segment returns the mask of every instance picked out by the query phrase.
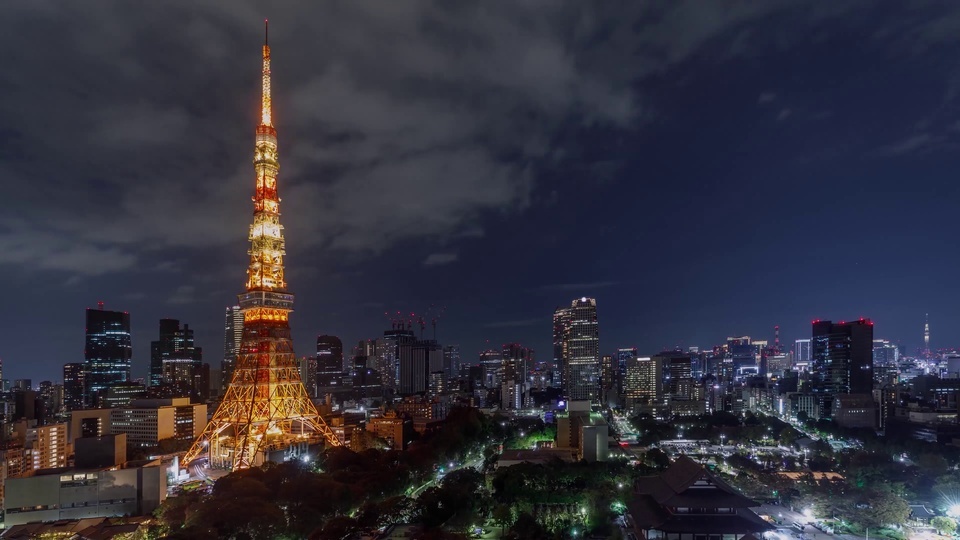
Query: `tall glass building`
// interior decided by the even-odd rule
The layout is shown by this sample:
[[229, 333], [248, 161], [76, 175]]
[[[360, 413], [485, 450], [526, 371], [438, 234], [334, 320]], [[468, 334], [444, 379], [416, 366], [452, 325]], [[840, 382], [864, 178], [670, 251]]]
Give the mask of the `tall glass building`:
[[555, 334], [559, 331], [562, 358], [563, 386], [565, 397], [570, 400], [588, 400], [595, 403], [599, 402], [600, 378], [599, 336], [596, 303], [596, 299], [583, 297], [573, 301], [570, 308], [561, 308], [556, 311], [554, 320]]
[[90, 405], [96, 403], [95, 394], [117, 383], [130, 381], [132, 351], [129, 313], [105, 310], [101, 301], [96, 309], [86, 309], [86, 336], [84, 354], [84, 372], [85, 404]]
[[221, 391], [224, 392], [232, 380], [232, 378], [240, 348], [243, 332], [243, 312], [239, 306], [234, 306], [230, 307], [226, 307], [225, 314], [224, 339], [224, 355], [221, 365]]

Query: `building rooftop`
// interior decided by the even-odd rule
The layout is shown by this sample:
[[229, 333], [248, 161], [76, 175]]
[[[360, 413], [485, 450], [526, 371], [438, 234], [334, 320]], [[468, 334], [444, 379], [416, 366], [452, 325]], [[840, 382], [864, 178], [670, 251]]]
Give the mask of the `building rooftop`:
[[91, 518], [76, 520], [64, 520], [42, 523], [38, 522], [12, 526], [0, 535], [0, 539], [7, 540], [23, 540], [34, 539], [42, 536], [61, 537], [79, 540], [108, 540], [121, 536], [127, 537], [136, 531], [142, 523], [151, 518], [147, 517], [133, 517], [129, 518]]
[[[627, 506], [634, 525], [644, 530], [654, 529], [666, 532], [703, 533], [734, 533], [741, 534], [762, 532], [774, 528], [749, 509], [760, 504], [740, 494], [703, 466], [687, 456], [682, 455], [661, 475], [639, 478], [634, 485], [634, 496]], [[727, 513], [678, 513], [677, 508], [692, 509], [732, 509]]]
[[543, 464], [548, 463], [554, 460], [559, 460], [569, 463], [576, 461], [573, 449], [557, 449], [543, 448], [535, 450], [522, 449], [518, 450], [504, 450], [498, 460], [498, 466], [505, 466], [525, 462], [539, 464]]

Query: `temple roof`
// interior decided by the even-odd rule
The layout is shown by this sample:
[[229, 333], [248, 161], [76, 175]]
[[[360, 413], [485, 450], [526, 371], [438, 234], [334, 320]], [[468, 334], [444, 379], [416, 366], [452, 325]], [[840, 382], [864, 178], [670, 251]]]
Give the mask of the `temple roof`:
[[[667, 470], [657, 476], [639, 478], [635, 484], [634, 497], [627, 505], [629, 513], [636, 525], [644, 530], [655, 529], [667, 532], [711, 533], [735, 533], [739, 534], [758, 533], [775, 528], [748, 509], [760, 504], [740, 494], [700, 464], [686, 456], [680, 456]], [[674, 508], [732, 508], [732, 512], [728, 514], [673, 513]]]
[[[649, 495], [660, 505], [672, 507], [713, 507], [746, 508], [760, 506], [760, 504], [740, 494], [699, 463], [685, 455], [680, 455], [668, 469], [658, 476], [644, 477], [637, 479], [634, 486], [636, 495]], [[705, 480], [704, 485], [694, 485], [700, 480]]]

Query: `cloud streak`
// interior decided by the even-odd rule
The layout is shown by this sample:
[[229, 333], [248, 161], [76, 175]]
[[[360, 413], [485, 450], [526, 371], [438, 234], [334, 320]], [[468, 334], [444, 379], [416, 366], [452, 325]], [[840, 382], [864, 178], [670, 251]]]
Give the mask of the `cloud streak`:
[[432, 253], [423, 261], [423, 265], [428, 267], [433, 266], [437, 266], [449, 264], [458, 261], [458, 253], [450, 253]]

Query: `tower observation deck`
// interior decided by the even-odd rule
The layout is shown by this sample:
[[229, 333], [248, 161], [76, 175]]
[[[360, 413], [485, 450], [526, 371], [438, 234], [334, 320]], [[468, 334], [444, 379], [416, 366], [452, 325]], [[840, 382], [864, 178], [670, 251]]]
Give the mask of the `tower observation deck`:
[[279, 169], [277, 135], [272, 121], [270, 49], [266, 38], [262, 51], [262, 95], [260, 124], [256, 128], [254, 160], [255, 184], [253, 221], [249, 233], [250, 244], [246, 291], [238, 296], [243, 316], [243, 337], [232, 379], [212, 419], [184, 457], [184, 466], [201, 457], [208, 457], [211, 466], [236, 470], [260, 465], [265, 461], [267, 452], [296, 444], [323, 441], [338, 447], [341, 442], [319, 415], [300, 378], [291, 338], [289, 315], [293, 308], [294, 295], [287, 291], [284, 276], [285, 243], [280, 218], [277, 179]]

